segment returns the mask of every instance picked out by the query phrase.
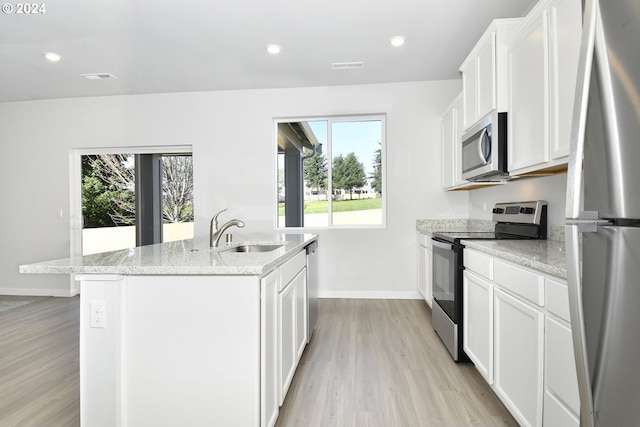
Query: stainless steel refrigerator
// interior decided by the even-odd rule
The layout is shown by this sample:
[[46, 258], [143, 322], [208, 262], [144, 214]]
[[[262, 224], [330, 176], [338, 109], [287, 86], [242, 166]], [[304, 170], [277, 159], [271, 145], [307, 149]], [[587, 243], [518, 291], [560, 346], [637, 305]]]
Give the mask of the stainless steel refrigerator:
[[571, 320], [581, 405], [581, 426], [640, 426], [640, 46], [640, 0], [585, 0], [584, 5], [584, 23], [572, 131], [571, 151], [567, 179], [566, 236]]

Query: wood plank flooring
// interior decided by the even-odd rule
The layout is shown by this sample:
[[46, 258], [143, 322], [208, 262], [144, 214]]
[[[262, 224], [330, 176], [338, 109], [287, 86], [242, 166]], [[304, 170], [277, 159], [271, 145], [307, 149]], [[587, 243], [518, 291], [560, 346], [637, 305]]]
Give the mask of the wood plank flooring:
[[365, 426], [369, 427], [408, 426], [514, 426], [518, 425], [471, 364], [455, 364], [431, 326], [430, 312], [423, 300], [339, 300], [321, 299], [319, 305], [319, 322], [312, 340], [302, 357], [276, 425], [280, 427], [317, 426]]
[[75, 427], [80, 425], [79, 409], [79, 297], [73, 298], [49, 298], [0, 313], [0, 427]]
[[[455, 364], [433, 331], [430, 322], [430, 312], [422, 300], [338, 300], [322, 299], [319, 303], [319, 322], [312, 341], [304, 353], [277, 422], [277, 427], [328, 426], [407, 427], [420, 426], [518, 426], [471, 364]], [[51, 298], [0, 313], [0, 427], [79, 427], [78, 342], [79, 298]]]

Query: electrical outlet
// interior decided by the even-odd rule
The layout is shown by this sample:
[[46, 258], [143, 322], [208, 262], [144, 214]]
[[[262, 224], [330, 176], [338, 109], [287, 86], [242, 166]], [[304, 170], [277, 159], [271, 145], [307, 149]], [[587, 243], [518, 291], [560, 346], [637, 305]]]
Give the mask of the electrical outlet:
[[90, 301], [90, 324], [91, 328], [105, 328], [106, 306], [105, 301]]

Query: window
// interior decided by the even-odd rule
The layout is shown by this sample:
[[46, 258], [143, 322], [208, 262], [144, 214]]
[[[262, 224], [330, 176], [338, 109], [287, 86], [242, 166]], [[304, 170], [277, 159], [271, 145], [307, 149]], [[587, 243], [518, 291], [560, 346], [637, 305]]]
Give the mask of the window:
[[[190, 152], [117, 152], [103, 150], [97, 153], [76, 153], [81, 165], [80, 172], [81, 200], [77, 208], [81, 213], [81, 231], [80, 250], [83, 255], [156, 243], [192, 238], [194, 234], [193, 219], [193, 179], [192, 158]], [[72, 251], [78, 246], [72, 241]]]
[[385, 199], [384, 186], [385, 121], [384, 115], [350, 117], [320, 118], [293, 120], [276, 120], [277, 148], [278, 155], [277, 192], [278, 219], [277, 224], [278, 228], [301, 227], [310, 228], [340, 226], [384, 226]]

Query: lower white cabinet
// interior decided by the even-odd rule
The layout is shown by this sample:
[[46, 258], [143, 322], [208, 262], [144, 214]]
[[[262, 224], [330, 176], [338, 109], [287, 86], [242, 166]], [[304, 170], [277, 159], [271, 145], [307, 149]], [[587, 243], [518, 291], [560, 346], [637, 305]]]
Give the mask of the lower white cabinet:
[[291, 260], [283, 265], [280, 269], [280, 290], [278, 294], [278, 381], [278, 404], [282, 405], [292, 380], [299, 360], [306, 344], [307, 325], [306, 282], [306, 255], [303, 250]]
[[465, 271], [463, 282], [463, 326], [464, 330], [463, 339], [464, 350], [489, 385], [493, 384], [494, 379], [493, 367], [494, 363], [493, 358], [493, 284], [488, 281], [469, 271]]
[[268, 427], [275, 425], [279, 412], [278, 345], [278, 293], [280, 274], [278, 269], [261, 278], [261, 368], [260, 372], [261, 378], [261, 395], [260, 408], [261, 426]]
[[542, 421], [544, 317], [541, 311], [515, 298], [499, 289], [494, 289], [495, 341], [495, 368], [494, 389], [511, 410], [514, 416], [522, 426], [542, 426]]
[[279, 348], [280, 352], [279, 363], [279, 392], [279, 404], [282, 404], [295, 370], [296, 338], [296, 321], [295, 316], [296, 312], [295, 287], [294, 283], [289, 283], [278, 295], [280, 311], [279, 322]]
[[418, 290], [430, 307], [432, 306], [432, 248], [430, 236], [417, 232], [417, 284]]
[[578, 416], [580, 408], [579, 396], [571, 330], [570, 326], [559, 319], [557, 320], [548, 316], [545, 321], [545, 338], [546, 358], [545, 362], [546, 372], [544, 406], [544, 426], [579, 426], [579, 420]]
[[550, 427], [578, 427], [580, 406], [570, 321], [567, 285], [565, 281], [466, 247], [464, 251], [463, 314], [464, 350], [480, 373], [516, 419], [521, 426]]

